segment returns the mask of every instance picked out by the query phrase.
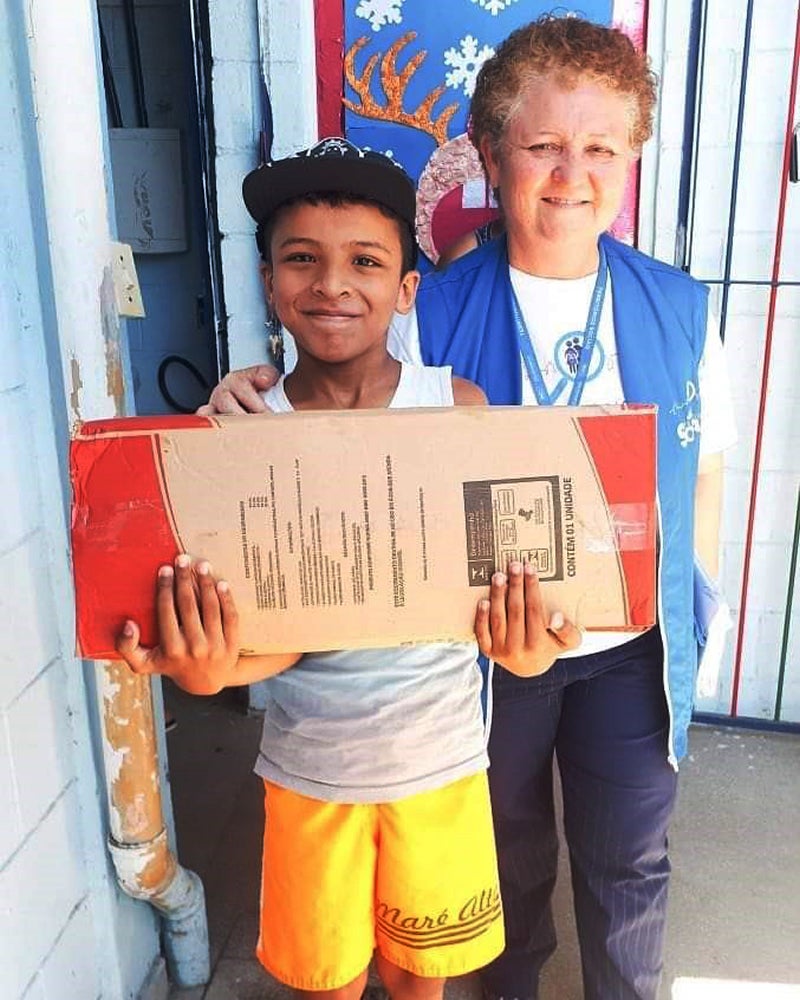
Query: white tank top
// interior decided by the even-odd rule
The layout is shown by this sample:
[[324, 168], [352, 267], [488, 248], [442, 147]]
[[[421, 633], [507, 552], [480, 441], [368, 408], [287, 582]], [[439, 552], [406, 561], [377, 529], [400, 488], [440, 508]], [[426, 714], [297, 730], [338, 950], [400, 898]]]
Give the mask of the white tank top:
[[[270, 781], [316, 799], [351, 803], [390, 801], [443, 786], [488, 767], [485, 730], [480, 701], [481, 679], [475, 642], [309, 653], [290, 669], [266, 681], [266, 707], [256, 772]], [[404, 365], [390, 408], [453, 405], [452, 369]], [[263, 396], [270, 409], [279, 413], [292, 410], [281, 380]]]
[[[394, 395], [388, 404], [389, 408], [408, 408], [416, 406], [453, 406], [452, 367], [423, 367], [401, 362], [401, 373]], [[286, 394], [284, 385], [286, 376], [282, 375], [276, 384], [262, 394], [265, 404], [274, 412], [293, 412], [293, 407]]]

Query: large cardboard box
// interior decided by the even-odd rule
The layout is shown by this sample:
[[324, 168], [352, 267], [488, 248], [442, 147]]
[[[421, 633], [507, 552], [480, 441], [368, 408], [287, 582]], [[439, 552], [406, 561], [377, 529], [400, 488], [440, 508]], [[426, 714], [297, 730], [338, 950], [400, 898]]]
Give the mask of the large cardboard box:
[[486, 594], [492, 572], [512, 560], [529, 560], [537, 569], [547, 604], [588, 629], [645, 629], [655, 621], [655, 408], [654, 407], [509, 407], [323, 412], [263, 416], [130, 418], [86, 423], [79, 428], [71, 445], [72, 533], [79, 652], [88, 657], [114, 656], [114, 638], [127, 616], [139, 620], [145, 644], [155, 643], [154, 595], [157, 568], [182, 552], [209, 559], [216, 575], [229, 580], [240, 616], [244, 651], [303, 651], [471, 638], [476, 602]]

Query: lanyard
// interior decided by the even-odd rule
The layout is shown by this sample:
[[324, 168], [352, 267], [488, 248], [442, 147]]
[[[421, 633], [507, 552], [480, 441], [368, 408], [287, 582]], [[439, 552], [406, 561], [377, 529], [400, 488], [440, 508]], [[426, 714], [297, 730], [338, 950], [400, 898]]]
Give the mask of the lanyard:
[[[605, 251], [601, 242], [598, 246], [599, 259], [597, 276], [590, 303], [582, 344], [580, 350], [578, 366], [567, 405], [578, 405], [582, 396], [598, 332], [599, 324], [607, 283], [608, 271]], [[551, 396], [547, 391], [545, 383], [521, 309], [512, 285], [512, 303], [514, 320], [518, 336], [520, 351], [538, 403], [542, 405], [552, 405], [562, 390], [563, 382], [558, 385]]]

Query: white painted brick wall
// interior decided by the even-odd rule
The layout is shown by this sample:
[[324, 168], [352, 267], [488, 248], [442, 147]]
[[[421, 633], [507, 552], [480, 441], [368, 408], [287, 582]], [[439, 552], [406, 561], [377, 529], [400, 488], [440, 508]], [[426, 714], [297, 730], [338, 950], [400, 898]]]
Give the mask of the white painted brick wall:
[[230, 362], [232, 369], [267, 359], [264, 300], [258, 276], [258, 257], [253, 237], [254, 226], [241, 202], [241, 185], [244, 175], [258, 163], [258, 139], [260, 127], [261, 54], [273, 109], [275, 135], [273, 151], [278, 157], [316, 140], [316, 107], [313, 32], [313, 0], [209, 0], [213, 61], [212, 84], [215, 116], [217, 192]]
[[[788, 585], [790, 553], [800, 470], [798, 383], [800, 376], [800, 341], [798, 325], [798, 289], [783, 289], [778, 295], [761, 463], [743, 647], [739, 714], [770, 718], [773, 711]], [[770, 280], [772, 268], [783, 143], [796, 14], [795, 0], [774, 0], [754, 7], [732, 266], [733, 279]], [[711, 0], [699, 142], [698, 187], [691, 273], [706, 279], [722, 278], [723, 271], [747, 0]], [[767, 288], [733, 287], [729, 295], [726, 346], [737, 415], [739, 442], [727, 455], [723, 530], [723, 585], [736, 612], [739, 608], [769, 294]], [[684, 0], [667, 0], [651, 8], [650, 54], [662, 76], [661, 116], [653, 147], [646, 155], [642, 229], [645, 247], [663, 259], [673, 260], [683, 116], [683, 92], [690, 7]], [[800, 280], [800, 190], [789, 185], [781, 276], [785, 280]], [[800, 722], [800, 609], [795, 595], [795, 623], [790, 636], [783, 719]], [[728, 712], [734, 651], [731, 641], [717, 697], [703, 700], [701, 709]], [[718, 308], [721, 293], [715, 288], [711, 302]]]
[[[6, 445], [0, 453], [0, 487], [11, 499], [0, 529], [0, 576], [6, 583], [0, 596], [0, 816], [0, 996], [15, 1000], [27, 989], [47, 1000], [98, 996], [101, 964], [85, 952], [97, 936], [87, 932], [89, 880], [80, 834], [82, 822], [77, 792], [70, 699], [75, 687], [65, 673], [79, 668], [71, 657], [65, 662], [58, 633], [52, 580], [53, 552], [43, 529], [43, 507], [37, 474], [46, 471], [36, 460], [37, 451], [30, 418], [31, 401], [27, 392], [17, 386], [0, 392], [0, 433]], [[57, 471], [51, 468], [45, 478], [59, 490]], [[0, 327], [0, 346], [15, 331]], [[84, 942], [76, 949], [77, 934]], [[76, 990], [66, 989], [74, 981]]]
[[[17, 75], [44, 24], [33, 17], [45, 7], [34, 2], [0, 19], [0, 168], [4, 191], [0, 203], [0, 452], [0, 486], [4, 499], [0, 528], [0, 792], [0, 996], [5, 1000], [120, 1000], [135, 994], [159, 948], [151, 911], [119, 894], [109, 873], [95, 761], [93, 757], [82, 666], [73, 656], [72, 592], [64, 502], [63, 445], [67, 427], [67, 404], [58, 385], [61, 369], [51, 256], [67, 249], [48, 242], [38, 155], [42, 147], [29, 97], [29, 79]], [[79, 130], [70, 114], [98, 96], [94, 62], [88, 75], [72, 78], [65, 127]], [[91, 26], [92, 4], [85, 0], [70, 5], [76, 28]], [[85, 316], [100, 309], [96, 285], [86, 297], [73, 296]], [[101, 200], [96, 189], [86, 190], [87, 209], [78, 222], [84, 224]]]
[[86, 952], [86, 942], [91, 940], [93, 932], [91, 913], [87, 904], [83, 901], [71, 915], [70, 920], [56, 946], [46, 960], [37, 977], [37, 984], [41, 989], [42, 1000], [88, 1000], [102, 995], [102, 984], [99, 977], [97, 963], [85, 961], [81, 963], [74, 962], [74, 956]]
[[24, 427], [26, 410], [30, 403], [24, 391], [20, 388], [4, 392], [0, 398], [0, 439], [3, 443], [0, 461], [0, 491], [3, 497], [3, 516], [0, 520], [0, 553], [9, 551], [36, 529], [39, 515], [36, 504], [32, 502], [37, 496], [36, 469], [29, 457], [27, 435], [20, 435], [19, 430]]
[[[14, 581], [13, 587], [4, 587], [0, 593], [0, 621], [13, 625], [14, 642], [0, 647], [0, 705], [9, 705], [45, 666], [53, 661], [59, 650], [59, 642], [48, 575], [48, 559], [47, 544], [39, 528], [25, 535], [21, 533], [14, 542], [0, 549], [0, 572], [3, 580]], [[28, 496], [29, 506], [34, 509], [38, 490], [34, 489]], [[20, 429], [18, 424], [6, 428], [18, 438]], [[6, 466], [4, 476], [10, 480], [13, 470]], [[5, 400], [0, 393], [0, 412], [3, 408]]]
[[[0, 870], [0, 898], [5, 902], [0, 917], [0, 995], [10, 999], [21, 997], [26, 987], [43, 967], [80, 908], [87, 894], [86, 872], [75, 819], [78, 807], [74, 788], [70, 788], [59, 798], [26, 838], [9, 864]], [[57, 1000], [60, 993], [45, 994], [51, 1000]], [[97, 995], [95, 990], [87, 999]]]

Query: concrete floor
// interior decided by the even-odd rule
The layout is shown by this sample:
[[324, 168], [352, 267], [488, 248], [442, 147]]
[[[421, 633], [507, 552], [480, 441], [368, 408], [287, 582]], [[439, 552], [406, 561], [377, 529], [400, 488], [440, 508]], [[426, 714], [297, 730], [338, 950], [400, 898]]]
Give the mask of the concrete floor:
[[[690, 739], [691, 754], [682, 766], [679, 802], [672, 829], [671, 851], [674, 866], [662, 1000], [800, 1000], [800, 737], [722, 728], [694, 727]], [[251, 773], [260, 731], [260, 719], [247, 716], [235, 693], [227, 692], [213, 699], [195, 699], [173, 688], [166, 692], [167, 703], [179, 724], [168, 736], [169, 762], [180, 862], [200, 874], [206, 888], [213, 976], [208, 986], [191, 990], [172, 989], [169, 1000], [287, 1000], [291, 992], [267, 976], [252, 955], [257, 933], [258, 874], [263, 816], [260, 781]], [[540, 1000], [581, 1000], [580, 962], [571, 914], [567, 858], [563, 850], [555, 904], [560, 945], [545, 971]], [[479, 994], [474, 976], [448, 983], [447, 1000], [477, 1000]]]

